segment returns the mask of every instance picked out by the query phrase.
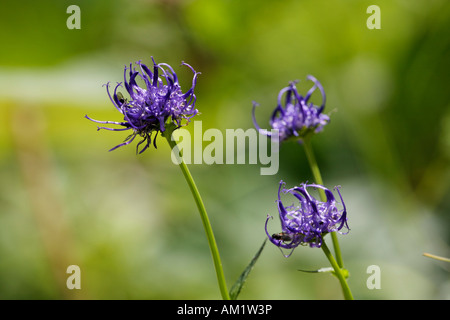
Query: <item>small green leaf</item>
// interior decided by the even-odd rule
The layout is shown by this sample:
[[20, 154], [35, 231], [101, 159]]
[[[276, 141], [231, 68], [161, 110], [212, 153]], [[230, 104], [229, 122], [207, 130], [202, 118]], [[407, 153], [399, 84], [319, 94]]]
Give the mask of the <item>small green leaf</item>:
[[256, 262], [262, 252], [263, 249], [266, 243], [267, 239], [266, 238], [258, 251], [249, 264], [242, 273], [235, 283], [234, 283], [229, 292], [231, 300], [236, 300], [241, 291], [242, 288], [249, 274]]
[[329, 272], [333, 273], [334, 271], [335, 270], [331, 267], [327, 267], [325, 268], [321, 268], [317, 270], [306, 270], [298, 269], [298, 271], [309, 273], [318, 273]]
[[[326, 267], [316, 270], [306, 270], [298, 269], [298, 271], [309, 273], [330, 273], [334, 275], [336, 275], [334, 269], [331, 267]], [[349, 274], [348, 270], [343, 268], [341, 270], [344, 277], [346, 280], [349, 276]]]

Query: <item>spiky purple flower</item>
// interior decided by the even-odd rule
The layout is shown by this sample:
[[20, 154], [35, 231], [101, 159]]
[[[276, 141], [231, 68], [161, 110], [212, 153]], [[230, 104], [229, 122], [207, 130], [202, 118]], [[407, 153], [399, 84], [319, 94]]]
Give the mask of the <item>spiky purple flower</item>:
[[[114, 131], [121, 131], [132, 130], [132, 133], [126, 138], [124, 142], [116, 146], [108, 151], [114, 150], [119, 147], [130, 144], [137, 136], [143, 137], [136, 147], [136, 152], [142, 153], [149, 147], [152, 140], [152, 134], [155, 132], [153, 139], [153, 144], [156, 149], [156, 138], [159, 132], [164, 132], [170, 120], [177, 127], [182, 126], [182, 120], [188, 121], [199, 112], [195, 107], [196, 97], [194, 93], [198, 74], [191, 66], [183, 62], [181, 64], [190, 68], [193, 73], [192, 87], [183, 94], [176, 74], [170, 65], [163, 63], [156, 64], [152, 56], [153, 66], [153, 72], [144, 64], [140, 61], [135, 63], [140, 69], [133, 68], [131, 63], [124, 71], [124, 82], [125, 88], [130, 97], [129, 101], [123, 97], [122, 93], [118, 92], [118, 88], [122, 87], [122, 83], [118, 83], [115, 88], [112, 97], [109, 88], [109, 83], [106, 84], [107, 92], [111, 101], [116, 108], [123, 116], [124, 121], [120, 122], [110, 121], [100, 121], [92, 119], [86, 115], [86, 118], [97, 123], [106, 124], [113, 124], [121, 126], [123, 128], [116, 128], [98, 127], [98, 130], [103, 129]], [[143, 80], [145, 87], [140, 87], [136, 81], [138, 79]], [[139, 152], [139, 146], [144, 143], [145, 144]]]
[[[336, 204], [336, 200], [332, 192], [328, 189], [320, 185], [314, 184], [302, 184], [289, 189], [284, 189], [284, 182], [280, 181], [278, 192], [278, 198], [277, 203], [282, 232], [271, 235], [267, 230], [268, 222], [272, 217], [268, 215], [265, 225], [265, 231], [270, 241], [278, 247], [288, 249], [294, 249], [300, 244], [312, 247], [321, 247], [324, 235], [331, 232], [340, 231], [344, 226], [348, 231], [347, 216], [346, 208], [338, 187], [335, 188], [339, 195], [343, 209], [339, 210]], [[299, 203], [298, 205], [284, 206], [281, 200], [281, 193], [292, 194]], [[308, 192], [308, 188], [321, 189], [325, 192], [326, 198], [326, 202], [319, 201]]]
[[[281, 90], [278, 95], [277, 105], [272, 114], [269, 123], [272, 128], [279, 130], [279, 138], [281, 142], [290, 138], [301, 139], [308, 133], [321, 131], [330, 119], [328, 115], [322, 113], [324, 109], [326, 100], [326, 96], [323, 88], [319, 81], [314, 77], [310, 75], [306, 78], [314, 82], [313, 86], [304, 97], [300, 95], [296, 87], [298, 81], [292, 82], [286, 87]], [[319, 107], [314, 105], [312, 102], [308, 103], [312, 94], [318, 87], [322, 96], [322, 103]], [[255, 115], [255, 109], [258, 104], [253, 102], [252, 114], [254, 126], [262, 133], [271, 137], [271, 132], [267, 130], [261, 129], [256, 120]], [[282, 98], [285, 93], [284, 107], [282, 104]]]

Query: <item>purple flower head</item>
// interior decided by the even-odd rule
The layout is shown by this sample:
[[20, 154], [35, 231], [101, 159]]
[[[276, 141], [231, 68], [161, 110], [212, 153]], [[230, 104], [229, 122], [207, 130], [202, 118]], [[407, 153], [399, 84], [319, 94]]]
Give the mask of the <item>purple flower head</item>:
[[[324, 109], [326, 100], [324, 89], [318, 80], [312, 76], [308, 76], [307, 79], [313, 81], [314, 85], [307, 93], [305, 97], [299, 94], [295, 85], [298, 81], [292, 82], [286, 87], [281, 90], [278, 95], [277, 106], [273, 112], [269, 123], [272, 128], [279, 130], [279, 138], [281, 142], [290, 138], [301, 139], [307, 134], [311, 132], [318, 132], [322, 130], [325, 125], [330, 121], [329, 116], [322, 113]], [[312, 94], [318, 87], [322, 96], [322, 103], [320, 107], [314, 105], [312, 102], [308, 103]], [[252, 114], [254, 126], [262, 133], [271, 137], [271, 132], [260, 128], [256, 121], [255, 114], [255, 109], [258, 104], [253, 102]], [[282, 98], [285, 94], [284, 107], [282, 104]]]
[[[198, 74], [191, 66], [183, 62], [181, 64], [190, 68], [194, 74], [191, 88], [184, 93], [182, 91], [176, 74], [170, 65], [163, 63], [156, 64], [152, 56], [153, 66], [153, 71], [140, 61], [135, 63], [139, 68], [133, 68], [131, 64], [124, 71], [124, 86], [130, 97], [129, 101], [123, 97], [122, 93], [118, 92], [118, 88], [122, 87], [122, 83], [117, 83], [112, 96], [109, 89], [109, 83], [106, 84], [107, 92], [111, 101], [116, 108], [123, 116], [124, 121], [120, 122], [110, 121], [100, 121], [92, 119], [86, 115], [86, 118], [97, 123], [106, 124], [113, 124], [121, 126], [123, 128], [116, 128], [98, 127], [98, 130], [103, 129], [114, 131], [121, 131], [132, 130], [132, 132], [123, 142], [108, 151], [114, 150], [119, 147], [130, 144], [138, 135], [143, 139], [137, 144], [136, 151], [141, 153], [149, 147], [152, 139], [152, 134], [155, 132], [153, 139], [153, 144], [156, 149], [156, 138], [159, 132], [164, 132], [169, 120], [178, 128], [182, 125], [183, 120], [188, 121], [199, 112], [195, 107], [196, 97], [194, 93]], [[143, 80], [145, 86], [141, 87], [136, 81], [138, 79]], [[139, 152], [139, 147], [144, 143], [145, 144]]]
[[[321, 247], [324, 235], [330, 232], [339, 231], [344, 227], [348, 230], [346, 207], [338, 188], [335, 188], [339, 195], [343, 209], [339, 210], [336, 204], [336, 200], [332, 192], [328, 189], [320, 185], [314, 184], [303, 184], [299, 187], [296, 186], [289, 189], [283, 189], [284, 182], [280, 180], [277, 203], [282, 231], [279, 233], [270, 235], [267, 229], [268, 222], [272, 217], [268, 215], [265, 225], [265, 231], [270, 241], [278, 247], [288, 249], [294, 249], [300, 244], [305, 245], [309, 244], [310, 247]], [[326, 198], [326, 203], [316, 199], [308, 192], [308, 188], [321, 189], [325, 192]], [[293, 195], [299, 203], [296, 205], [284, 206], [281, 200], [281, 193]]]

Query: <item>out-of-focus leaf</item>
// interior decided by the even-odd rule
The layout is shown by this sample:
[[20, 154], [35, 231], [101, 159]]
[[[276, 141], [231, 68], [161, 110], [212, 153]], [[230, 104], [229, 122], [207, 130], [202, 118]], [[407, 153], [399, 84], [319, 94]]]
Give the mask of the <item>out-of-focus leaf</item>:
[[266, 243], [267, 239], [266, 238], [258, 251], [248, 265], [234, 284], [231, 289], [229, 293], [232, 300], [236, 300], [241, 291], [242, 288], [251, 271], [260, 255]]

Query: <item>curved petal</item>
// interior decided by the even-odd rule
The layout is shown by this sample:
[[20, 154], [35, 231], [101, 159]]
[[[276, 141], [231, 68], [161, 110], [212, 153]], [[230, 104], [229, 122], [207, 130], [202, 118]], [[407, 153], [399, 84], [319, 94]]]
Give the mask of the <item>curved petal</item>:
[[270, 137], [272, 136], [272, 133], [269, 131], [265, 129], [262, 129], [258, 124], [256, 120], [255, 113], [255, 108], [260, 105], [259, 104], [253, 101], [252, 113], [252, 117], [253, 123], [255, 127], [259, 132], [259, 133], [267, 136]]
[[125, 140], [129, 140], [116, 146], [110, 149], [109, 151], [112, 151], [120, 147], [130, 144], [135, 138], [137, 134], [135, 133], [133, 134]]
[[326, 97], [325, 92], [322, 85], [321, 84], [314, 76], [308, 74], [307, 79], [312, 81], [314, 82], [314, 86], [310, 89], [305, 97], [305, 101], [308, 101], [309, 98], [316, 88], [319, 88], [320, 91], [322, 96], [322, 103], [318, 110], [319, 115], [323, 110], [325, 106], [326, 101]]
[[[116, 103], [113, 98], [112, 98], [110, 93], [109, 90], [109, 85], [110, 81], [103, 86], [106, 86], [108, 97], [109, 95], [109, 98], [118, 111], [122, 113], [121, 109], [120, 108]], [[117, 91], [117, 86], [116, 89]]]

